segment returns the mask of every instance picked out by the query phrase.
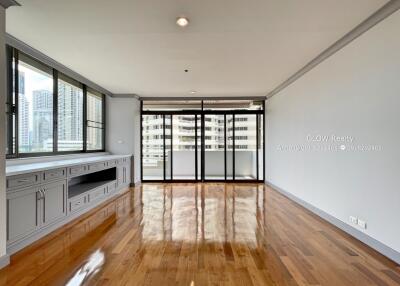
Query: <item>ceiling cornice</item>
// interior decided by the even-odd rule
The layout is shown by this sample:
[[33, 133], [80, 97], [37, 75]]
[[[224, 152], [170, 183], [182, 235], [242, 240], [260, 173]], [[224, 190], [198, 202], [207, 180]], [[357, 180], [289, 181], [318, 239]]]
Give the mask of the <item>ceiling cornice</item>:
[[140, 98], [140, 96], [136, 94], [113, 94], [112, 97], [115, 98], [134, 98], [139, 100]]
[[266, 95], [267, 100], [293, 83], [305, 74], [311, 70], [331, 56], [337, 52], [342, 49], [354, 40], [379, 23], [395, 12], [400, 9], [400, 0], [391, 0], [386, 4], [357, 26], [321, 53], [289, 78]]
[[0, 6], [1, 6], [6, 9], [10, 7], [11, 6], [21, 6], [17, 1], [11, 0], [0, 0]]
[[182, 100], [180, 101], [191, 100], [265, 100], [265, 96], [235, 96], [231, 97], [227, 96], [225, 97], [140, 97], [140, 100], [147, 101], [156, 101], [154, 100], [161, 101], [177, 101]]

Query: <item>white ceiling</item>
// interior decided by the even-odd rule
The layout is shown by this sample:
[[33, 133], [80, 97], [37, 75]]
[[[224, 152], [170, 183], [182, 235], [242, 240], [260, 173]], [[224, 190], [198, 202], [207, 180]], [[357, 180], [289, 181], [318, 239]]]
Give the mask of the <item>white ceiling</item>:
[[[96, 83], [114, 93], [135, 93], [141, 96], [192, 96], [191, 90], [199, 91], [195, 96], [260, 96], [265, 95], [333, 43], [386, 3], [386, 0], [198, 0], [18, 0], [22, 7], [12, 7], [7, 10], [7, 32]], [[190, 25], [185, 28], [178, 27], [174, 20], [180, 15], [190, 18]]]

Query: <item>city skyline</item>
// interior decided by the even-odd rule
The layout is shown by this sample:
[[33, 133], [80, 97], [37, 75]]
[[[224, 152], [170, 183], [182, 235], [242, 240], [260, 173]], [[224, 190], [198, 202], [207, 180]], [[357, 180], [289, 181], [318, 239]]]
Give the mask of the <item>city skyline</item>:
[[[53, 149], [53, 125], [54, 117], [53, 104], [53, 78], [49, 75], [21, 62], [19, 65], [19, 90], [18, 99], [19, 103], [18, 114], [18, 139], [20, 152], [51, 152]], [[82, 150], [83, 146], [83, 90], [59, 78], [58, 83], [57, 100], [58, 104], [57, 147], [59, 151], [67, 151]], [[91, 118], [96, 121], [102, 122], [102, 97], [98, 99], [88, 99], [87, 112], [88, 119]], [[102, 132], [97, 131], [88, 133], [88, 149], [100, 149], [102, 146]], [[95, 128], [87, 128], [91, 130]]]

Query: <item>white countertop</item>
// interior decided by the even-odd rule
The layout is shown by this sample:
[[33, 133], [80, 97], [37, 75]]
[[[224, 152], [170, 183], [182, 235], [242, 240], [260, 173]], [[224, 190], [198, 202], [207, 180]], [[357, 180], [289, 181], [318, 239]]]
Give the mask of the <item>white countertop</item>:
[[128, 157], [131, 157], [131, 155], [103, 155], [101, 156], [95, 156], [78, 158], [70, 159], [65, 159], [57, 161], [53, 161], [32, 163], [28, 163], [24, 164], [24, 163], [8, 166], [6, 168], [6, 176], [10, 176], [17, 175], [34, 172], [42, 171], [51, 169], [60, 168], [97, 162], [106, 161]]

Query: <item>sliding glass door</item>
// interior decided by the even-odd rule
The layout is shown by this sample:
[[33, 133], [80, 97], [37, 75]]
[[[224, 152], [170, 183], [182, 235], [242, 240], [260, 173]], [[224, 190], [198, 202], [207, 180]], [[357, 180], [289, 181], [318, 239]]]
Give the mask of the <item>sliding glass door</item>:
[[[244, 105], [235, 102], [228, 105], [211, 102], [209, 106], [213, 108], [217, 107], [224, 110], [208, 110], [202, 106], [200, 110], [163, 110], [159, 112], [153, 111], [142, 111], [142, 181], [262, 181], [264, 177], [264, 137], [263, 128], [264, 124], [263, 109], [251, 109], [247, 110], [235, 109]], [[190, 102], [190, 108], [198, 106]], [[168, 108], [176, 107], [169, 104]], [[154, 103], [153, 107], [158, 105]]]
[[263, 116], [258, 114], [226, 113], [224, 114], [204, 114], [205, 131], [204, 146], [204, 179], [207, 181], [232, 180], [241, 180], [250, 181], [263, 179], [260, 175], [262, 172], [263, 161], [258, 160], [263, 156], [262, 151], [262, 145], [260, 139], [263, 135], [260, 132], [259, 126]]

